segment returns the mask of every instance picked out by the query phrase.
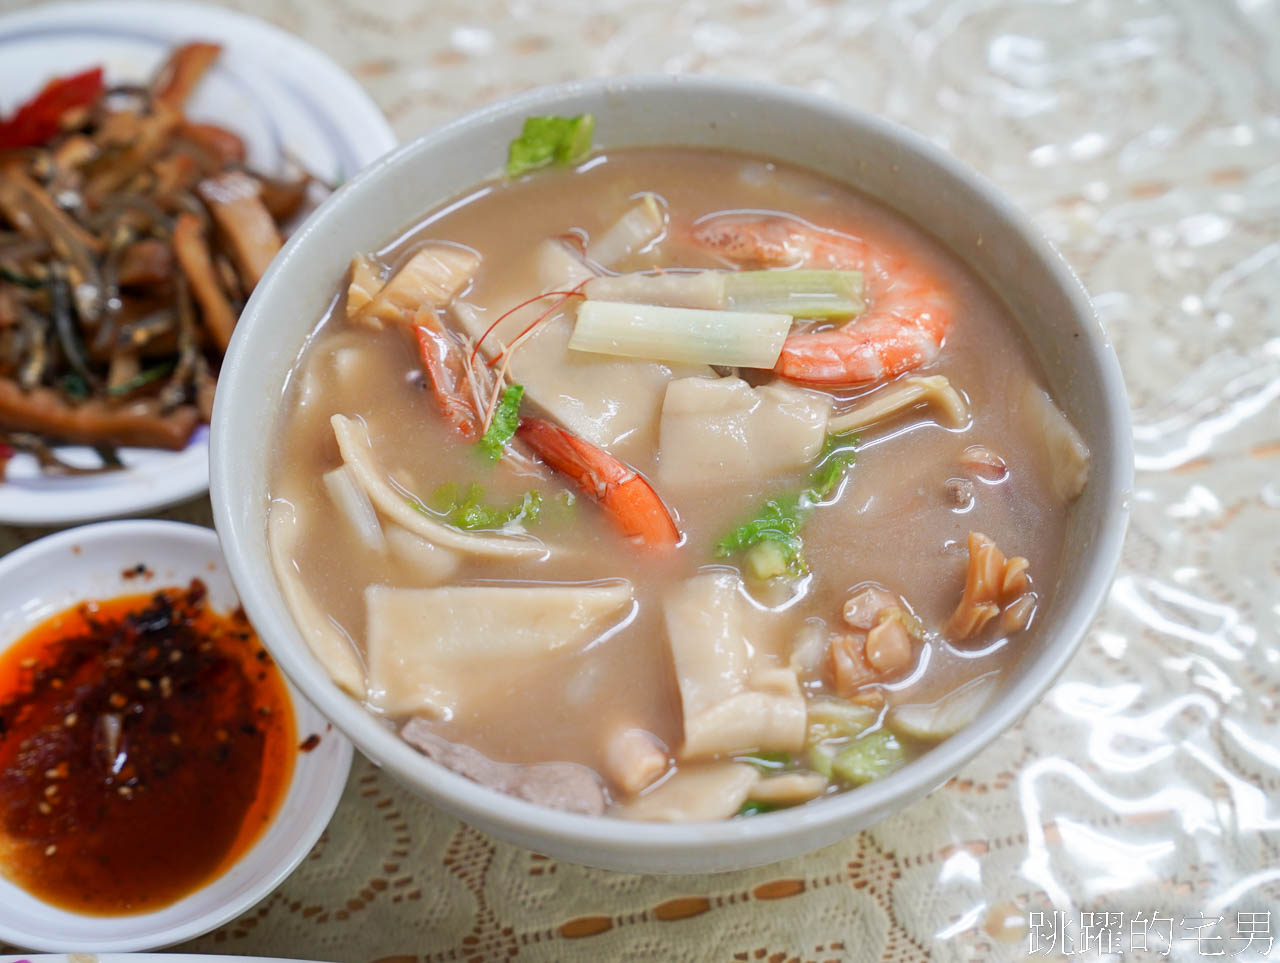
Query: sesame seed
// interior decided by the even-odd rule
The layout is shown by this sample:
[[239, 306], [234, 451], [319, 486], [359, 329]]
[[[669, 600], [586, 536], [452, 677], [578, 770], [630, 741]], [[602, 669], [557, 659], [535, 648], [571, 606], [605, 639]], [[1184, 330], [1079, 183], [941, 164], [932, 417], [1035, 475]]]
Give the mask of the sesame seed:
[[78, 717], [76, 713], [72, 712], [64, 718], [64, 726], [68, 728], [74, 727], [78, 721]]
[[56, 844], [50, 844], [45, 848], [44, 853], [46, 857], [51, 857], [56, 853], [57, 849]]
[[140, 690], [145, 692], [151, 690], [153, 687], [151, 680], [144, 678], [138, 680], [137, 685]]
[[43, 815], [48, 815], [52, 813], [52, 807], [48, 802], [42, 801], [37, 806], [38, 811]]

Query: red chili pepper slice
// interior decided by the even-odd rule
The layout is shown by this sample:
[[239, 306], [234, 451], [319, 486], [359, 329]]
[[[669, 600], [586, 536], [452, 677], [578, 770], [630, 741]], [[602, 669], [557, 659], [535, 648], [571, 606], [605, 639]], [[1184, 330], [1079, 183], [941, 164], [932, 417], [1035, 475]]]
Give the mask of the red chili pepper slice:
[[70, 110], [92, 104], [104, 91], [102, 67], [96, 67], [74, 75], [53, 79], [36, 95], [20, 107], [9, 120], [0, 123], [0, 150], [37, 146], [49, 140], [60, 131], [62, 118]]

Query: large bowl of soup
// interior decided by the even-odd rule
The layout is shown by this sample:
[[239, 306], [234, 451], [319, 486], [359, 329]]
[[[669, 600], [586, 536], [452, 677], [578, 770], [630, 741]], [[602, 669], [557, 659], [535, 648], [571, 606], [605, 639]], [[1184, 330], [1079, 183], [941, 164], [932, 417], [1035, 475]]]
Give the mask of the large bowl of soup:
[[499, 837], [569, 861], [634, 872], [695, 873], [766, 863], [820, 847], [891, 815], [939, 786], [1032, 707], [1077, 647], [1107, 590], [1120, 550], [1132, 471], [1127, 408], [1117, 361], [1078, 281], [1043, 236], [991, 185], [918, 135], [825, 98], [731, 80], [664, 77], [578, 83], [531, 92], [448, 123], [385, 157], [332, 196], [293, 237], [253, 294], [226, 355], [213, 419], [211, 488], [218, 531], [246, 611], [288, 677], [370, 758], [439, 807]]

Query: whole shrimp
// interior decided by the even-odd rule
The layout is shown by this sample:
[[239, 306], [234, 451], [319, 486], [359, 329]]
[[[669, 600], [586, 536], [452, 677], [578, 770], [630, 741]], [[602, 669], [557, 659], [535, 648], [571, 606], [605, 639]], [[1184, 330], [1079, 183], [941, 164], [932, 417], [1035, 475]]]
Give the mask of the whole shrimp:
[[774, 369], [781, 376], [797, 382], [827, 386], [859, 386], [880, 382], [931, 363], [939, 353], [953, 316], [952, 299], [935, 278], [911, 263], [848, 234], [822, 229], [796, 218], [774, 215], [757, 216], [719, 215], [697, 224], [692, 231], [693, 242], [735, 264], [765, 267], [802, 267], [862, 271], [868, 309], [864, 314], [838, 328], [789, 334]]

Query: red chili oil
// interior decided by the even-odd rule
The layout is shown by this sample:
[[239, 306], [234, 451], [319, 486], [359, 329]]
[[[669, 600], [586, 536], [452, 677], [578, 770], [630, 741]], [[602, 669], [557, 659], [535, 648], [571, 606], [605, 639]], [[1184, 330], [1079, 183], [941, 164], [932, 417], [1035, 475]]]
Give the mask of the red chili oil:
[[297, 752], [295, 725], [284, 680], [258, 641], [242, 610], [225, 615], [210, 610], [205, 585], [197, 579], [190, 586], [81, 604], [44, 622], [0, 656], [0, 871], [38, 898], [71, 911], [105, 916], [135, 914], [169, 905], [220, 875], [254, 843], [273, 818], [289, 786]]

